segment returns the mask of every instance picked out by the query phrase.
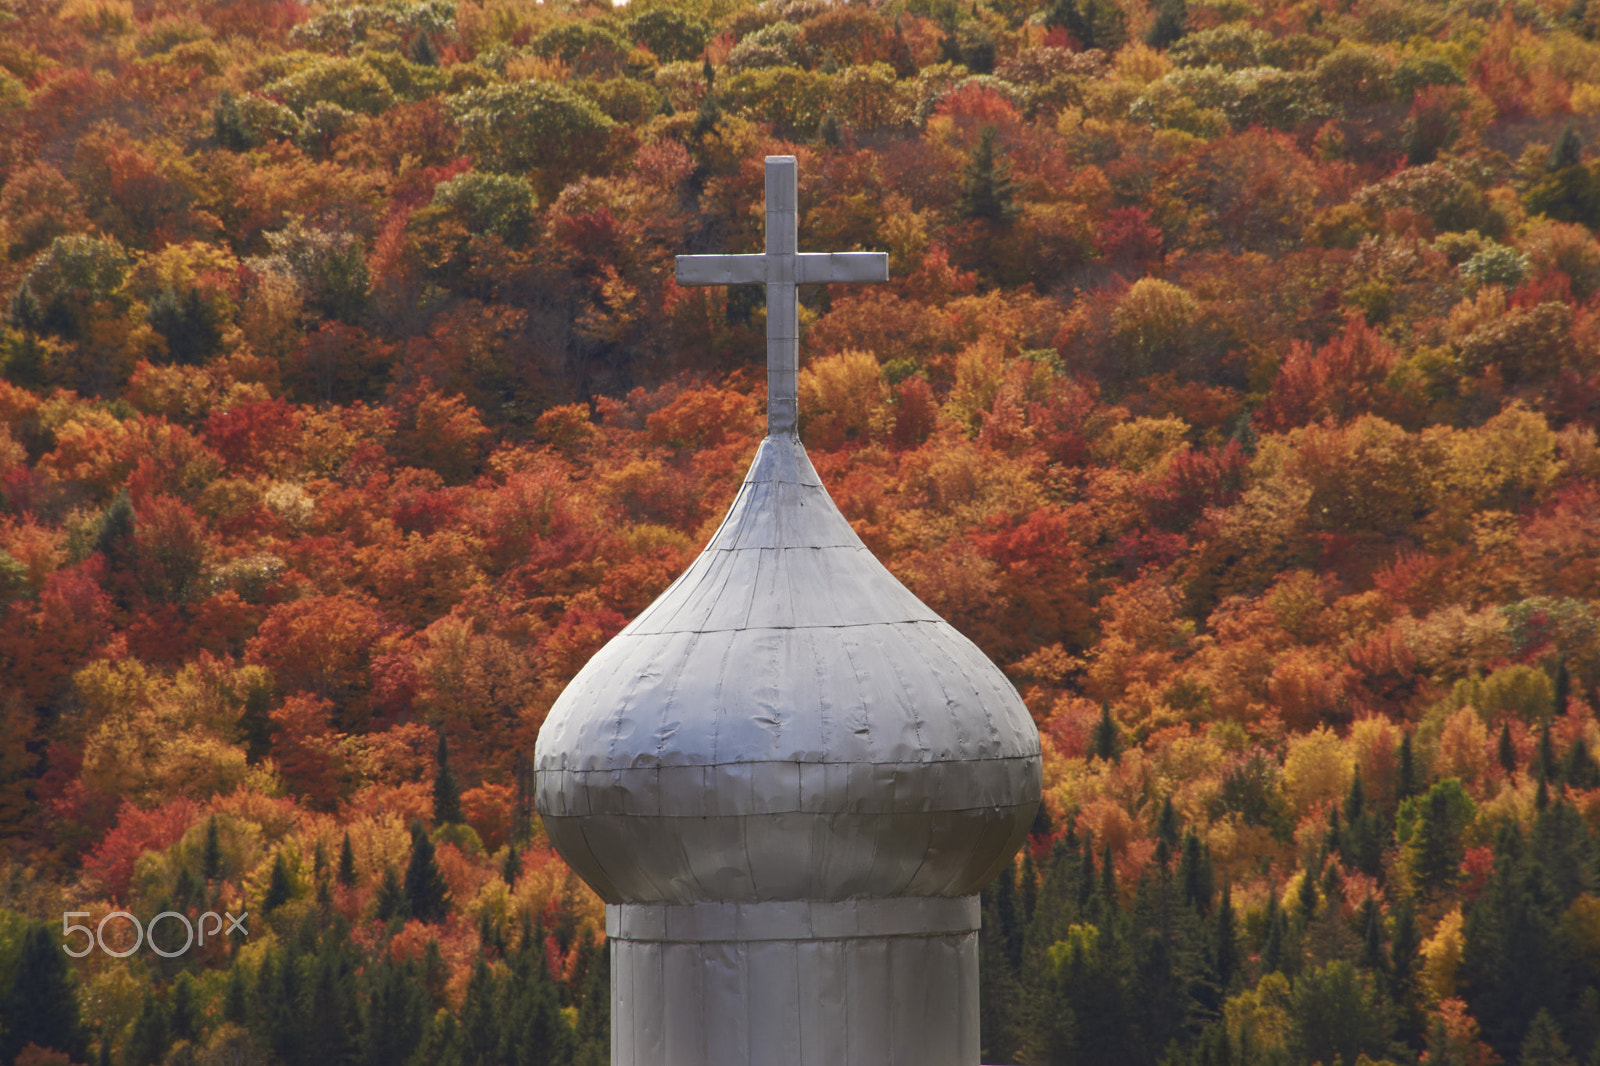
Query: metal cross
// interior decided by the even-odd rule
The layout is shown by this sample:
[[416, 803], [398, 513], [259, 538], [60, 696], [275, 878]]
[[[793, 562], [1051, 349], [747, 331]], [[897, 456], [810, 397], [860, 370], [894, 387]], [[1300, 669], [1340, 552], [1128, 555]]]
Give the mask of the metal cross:
[[875, 282], [888, 281], [887, 253], [857, 252], [835, 253], [798, 253], [797, 248], [797, 170], [794, 156], [768, 156], [765, 160], [765, 196], [766, 226], [765, 253], [730, 255], [681, 255], [676, 257], [676, 281], [682, 285], [766, 284], [769, 435], [795, 434], [797, 418], [798, 316], [796, 285], [819, 283]]

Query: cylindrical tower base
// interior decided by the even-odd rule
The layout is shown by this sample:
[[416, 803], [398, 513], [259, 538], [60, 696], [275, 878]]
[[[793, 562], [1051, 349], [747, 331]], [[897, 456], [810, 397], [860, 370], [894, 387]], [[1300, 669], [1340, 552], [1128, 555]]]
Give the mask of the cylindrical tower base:
[[609, 905], [606, 909], [612, 968], [612, 1066], [976, 1066], [980, 1055], [977, 938], [980, 916], [978, 896], [802, 902]]

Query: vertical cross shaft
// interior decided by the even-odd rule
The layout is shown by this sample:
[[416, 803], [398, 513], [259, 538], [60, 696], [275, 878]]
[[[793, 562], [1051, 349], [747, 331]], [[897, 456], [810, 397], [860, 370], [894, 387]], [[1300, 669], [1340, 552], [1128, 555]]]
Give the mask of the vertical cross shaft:
[[768, 371], [768, 435], [796, 433], [798, 417], [798, 308], [796, 283], [797, 265], [797, 164], [793, 156], [767, 157], [765, 168], [765, 249], [767, 272], [766, 295]]
[[682, 285], [717, 285], [761, 283], [766, 285], [768, 381], [768, 435], [794, 435], [797, 431], [798, 403], [798, 315], [797, 288], [798, 284], [886, 281], [889, 277], [886, 253], [799, 253], [797, 247], [798, 199], [796, 158], [792, 156], [767, 156], [765, 162], [765, 250], [762, 254], [676, 256], [676, 280]]

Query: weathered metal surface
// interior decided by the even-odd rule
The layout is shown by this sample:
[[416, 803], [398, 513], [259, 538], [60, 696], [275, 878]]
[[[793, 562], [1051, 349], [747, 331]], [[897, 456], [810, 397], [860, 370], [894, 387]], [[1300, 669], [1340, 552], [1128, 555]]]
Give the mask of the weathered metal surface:
[[[1038, 734], [1015, 689], [981, 651], [902, 586], [871, 554], [832, 502], [788, 421], [778, 417], [713, 540], [681, 577], [584, 667], [551, 709], [535, 746], [536, 800], [552, 844], [607, 902], [613, 969], [613, 1063], [623, 1066], [847, 1063], [975, 1066], [977, 1059], [976, 895], [1023, 841], [1039, 801], [1041, 773]], [[763, 258], [769, 290], [791, 293], [808, 260], [794, 255], [793, 159], [768, 160], [768, 257], [730, 257], [734, 273]], [[769, 310], [769, 361], [794, 369], [792, 323], [774, 333]], [[878, 270], [866, 257], [839, 256], [841, 274]], [[774, 249], [788, 256], [787, 281], [772, 282]]]

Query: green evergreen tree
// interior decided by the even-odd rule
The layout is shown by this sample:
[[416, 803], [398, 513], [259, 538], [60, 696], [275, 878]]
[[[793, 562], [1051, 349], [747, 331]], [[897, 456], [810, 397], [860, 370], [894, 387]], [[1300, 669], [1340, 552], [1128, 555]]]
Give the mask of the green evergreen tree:
[[123, 1059], [125, 1066], [160, 1066], [172, 1042], [168, 1013], [163, 1003], [153, 990], [146, 990], [140, 1012], [136, 1018], [124, 1046]]
[[303, 1066], [309, 1052], [316, 1051], [307, 1041], [306, 992], [301, 956], [292, 945], [282, 953], [272, 974], [274, 978], [260, 1006], [265, 1030], [265, 1042], [272, 1052], [287, 1066]]
[[1388, 960], [1384, 950], [1382, 917], [1377, 902], [1374, 898], [1370, 897], [1363, 902], [1358, 912], [1363, 938], [1360, 966], [1364, 969], [1375, 974], [1386, 975], [1388, 970]]
[[1187, 34], [1187, 10], [1185, 0], [1159, 0], [1156, 6], [1156, 18], [1146, 33], [1145, 41], [1150, 47], [1164, 49], [1181, 39]]
[[1359, 1056], [1381, 1057], [1387, 1052], [1392, 1028], [1392, 1018], [1370, 979], [1365, 978], [1347, 961], [1337, 960], [1323, 967], [1305, 972], [1295, 981], [1291, 1010], [1293, 1029], [1291, 1044], [1298, 1062], [1355, 1063]]
[[[1529, 210], [1558, 221], [1593, 226], [1600, 223], [1600, 175], [1582, 163], [1582, 143], [1574, 123], [1569, 122], [1551, 150], [1546, 162], [1545, 174], [1530, 187], [1524, 199]], [[1557, 713], [1564, 713], [1565, 705], [1557, 704]]]
[[1549, 805], [1536, 816], [1529, 852], [1531, 860], [1538, 865], [1564, 909], [1582, 894], [1593, 892], [1596, 884], [1596, 850], [1585, 820], [1574, 806], [1564, 799]]
[[1535, 1015], [1521, 1044], [1518, 1062], [1520, 1066], [1576, 1066], [1576, 1062], [1562, 1037], [1560, 1029], [1548, 1008], [1541, 1008]]
[[208, 818], [205, 838], [201, 858], [201, 874], [208, 883], [220, 878], [222, 871], [222, 854], [216, 817], [213, 815]]
[[1045, 22], [1047, 26], [1064, 28], [1075, 38], [1083, 50], [1099, 49], [1112, 54], [1125, 43], [1127, 38], [1127, 18], [1125, 12], [1112, 0], [1054, 0], [1047, 12]]
[[0, 991], [0, 1062], [9, 1062], [29, 1043], [66, 1053], [77, 1062], [87, 1058], [87, 1033], [82, 1029], [73, 974], [60, 944], [44, 922], [27, 926], [16, 954], [9, 987]]
[[1265, 940], [1260, 955], [1260, 970], [1262, 975], [1277, 972], [1289, 972], [1291, 968], [1288, 919], [1286, 914], [1279, 904], [1275, 893], [1269, 893]]
[[324, 945], [312, 961], [313, 974], [303, 1012], [304, 1022], [303, 1046], [311, 1057], [306, 1066], [341, 1066], [358, 1061], [360, 1018], [355, 976], [356, 964], [348, 948], [348, 939], [346, 934], [332, 938], [337, 942]]
[[1238, 932], [1231, 899], [1231, 885], [1225, 881], [1222, 890], [1221, 897], [1212, 919], [1212, 940], [1211, 957], [1217, 985], [1222, 997], [1226, 998], [1234, 977], [1238, 973], [1241, 959], [1238, 944]]
[[1412, 904], [1408, 900], [1402, 902], [1395, 911], [1390, 946], [1390, 995], [1396, 1006], [1397, 1036], [1409, 1046], [1416, 1046], [1423, 1036], [1424, 1018], [1422, 996], [1417, 973], [1417, 963], [1421, 946], [1421, 937]]
[[511, 837], [514, 844], [525, 845], [532, 837], [535, 811], [534, 790], [534, 766], [526, 751], [517, 753], [513, 770], [515, 790], [512, 814]]
[[43, 309], [28, 283], [25, 280], [11, 298], [6, 319], [6, 323], [23, 332], [36, 335], [43, 331], [45, 323]]
[[514, 887], [522, 869], [522, 856], [519, 848], [514, 841], [508, 847], [506, 857], [502, 867], [501, 875], [508, 887]]
[[1494, 871], [1487, 885], [1465, 915], [1459, 976], [1466, 1000], [1488, 1043], [1501, 1055], [1509, 1058], [1517, 1051], [1535, 1014], [1543, 1007], [1562, 1014], [1571, 1006], [1573, 970], [1569, 944], [1561, 934], [1561, 922], [1566, 906], [1515, 824], [1509, 821], [1502, 826], [1496, 838]]
[[980, 219], [996, 225], [1008, 225], [1020, 211], [1015, 202], [1016, 184], [1011, 180], [1009, 165], [997, 155], [997, 133], [994, 127], [986, 126], [981, 130], [979, 141], [964, 172], [961, 196], [957, 207], [962, 218]]
[[1462, 837], [1473, 816], [1474, 807], [1459, 779], [1451, 778], [1434, 785], [1425, 796], [1408, 801], [1406, 807], [1416, 811], [1415, 823], [1407, 847], [1407, 856], [1417, 891], [1425, 897], [1435, 898], [1449, 890], [1459, 878], [1465, 851]]
[[1308, 866], [1303, 872], [1297, 897], [1298, 916], [1302, 922], [1308, 922], [1316, 915], [1320, 899], [1318, 888], [1319, 877], [1317, 868]]
[[436, 825], [457, 824], [465, 821], [460, 800], [460, 788], [450, 767], [447, 740], [444, 731], [439, 729], [436, 759], [437, 768], [433, 786], [433, 800], [434, 820]]
[[407, 1062], [422, 1041], [425, 1025], [430, 1013], [423, 988], [410, 965], [397, 965], [381, 957], [377, 964], [369, 970], [369, 990], [365, 1003], [364, 1041], [356, 1059], [364, 1066], [384, 1066]]
[[1499, 737], [1497, 753], [1499, 764], [1508, 777], [1514, 774], [1518, 767], [1517, 755], [1509, 726], [1509, 720], [1503, 722]]
[[1021, 906], [1021, 919], [1024, 924], [1031, 921], [1037, 905], [1038, 888], [1036, 871], [1031, 849], [1025, 847], [1018, 877], [1018, 887]]
[[347, 888], [354, 886], [357, 880], [357, 874], [352, 844], [348, 831], [345, 831], [342, 841], [337, 876], [339, 883]]
[[259, 139], [248, 126], [236, 101], [228, 90], [222, 90], [212, 111], [213, 138], [221, 148], [235, 152], [243, 152], [259, 145]]
[[385, 869], [384, 875], [375, 897], [376, 917], [385, 922], [398, 918], [404, 919], [409, 916], [406, 895], [394, 868], [390, 866]]
[[1169, 793], [1164, 799], [1156, 823], [1157, 854], [1159, 865], [1166, 867], [1172, 854], [1178, 849], [1180, 842], [1180, 828], [1178, 818]]
[[1555, 778], [1558, 770], [1551, 733], [1551, 726], [1548, 719], [1542, 724], [1535, 762], [1535, 773], [1540, 783], [1546, 783]]
[[202, 365], [221, 348], [223, 338], [221, 317], [215, 306], [196, 289], [190, 288], [181, 297], [169, 286], [162, 290], [152, 301], [146, 313], [146, 322], [166, 340], [168, 359], [171, 363], [192, 366]]
[[1580, 735], [1575, 739], [1570, 747], [1562, 768], [1562, 779], [1568, 787], [1579, 790], [1584, 790], [1600, 787], [1600, 768], [1589, 751], [1584, 738]]
[[1551, 149], [1546, 162], [1546, 170], [1552, 172], [1581, 164], [1582, 141], [1577, 132], [1575, 123], [1569, 120]]
[[1184, 834], [1183, 851], [1177, 877], [1182, 903], [1192, 907], [1201, 915], [1209, 914], [1215, 890], [1215, 879], [1209, 851], [1192, 830]]
[[223, 1002], [223, 1020], [228, 1023], [246, 1027], [249, 1023], [250, 1015], [248, 997], [243, 968], [236, 960], [229, 970], [228, 980]]
[[430, 923], [441, 921], [448, 914], [450, 907], [450, 892], [435, 861], [435, 848], [421, 821], [414, 821], [411, 828], [412, 842], [411, 858], [404, 878], [404, 893], [408, 911], [411, 917]]
[[501, 993], [497, 982], [481, 956], [475, 962], [462, 1005], [460, 1025], [456, 1032], [456, 1055], [463, 1066], [490, 1066], [500, 1060], [498, 1056], [506, 1038], [502, 1031], [502, 1020], [499, 1008]]
[[408, 48], [408, 56], [412, 62], [422, 66], [437, 67], [440, 63], [440, 54], [431, 37], [427, 32], [420, 32], [412, 40]]
[[275, 856], [270, 875], [268, 889], [262, 904], [262, 912], [269, 915], [279, 907], [290, 901], [293, 895], [293, 888], [284, 854], [281, 849]]
[[1421, 782], [1413, 751], [1411, 732], [1407, 731], [1403, 734], [1399, 749], [1396, 788], [1396, 799], [1403, 800], [1414, 795], [1420, 790]]
[[197, 1041], [201, 1035], [202, 1023], [201, 1008], [196, 998], [195, 983], [191, 975], [186, 972], [179, 974], [172, 986], [168, 998], [169, 1030], [172, 1041]]
[[125, 569], [133, 564], [135, 551], [135, 515], [127, 489], [119, 491], [103, 512], [98, 527], [93, 549], [104, 557], [109, 568], [113, 570]]
[[1108, 701], [1102, 701], [1100, 722], [1095, 727], [1091, 740], [1091, 748], [1094, 756], [1113, 762], [1119, 757], [1121, 750], [1121, 741], [1119, 729], [1112, 717]]
[[1354, 775], [1344, 802], [1344, 825], [1339, 835], [1339, 855], [1345, 866], [1376, 878], [1382, 875], [1383, 850], [1386, 834], [1379, 820], [1379, 813], [1367, 803], [1361, 776], [1359, 772]]

